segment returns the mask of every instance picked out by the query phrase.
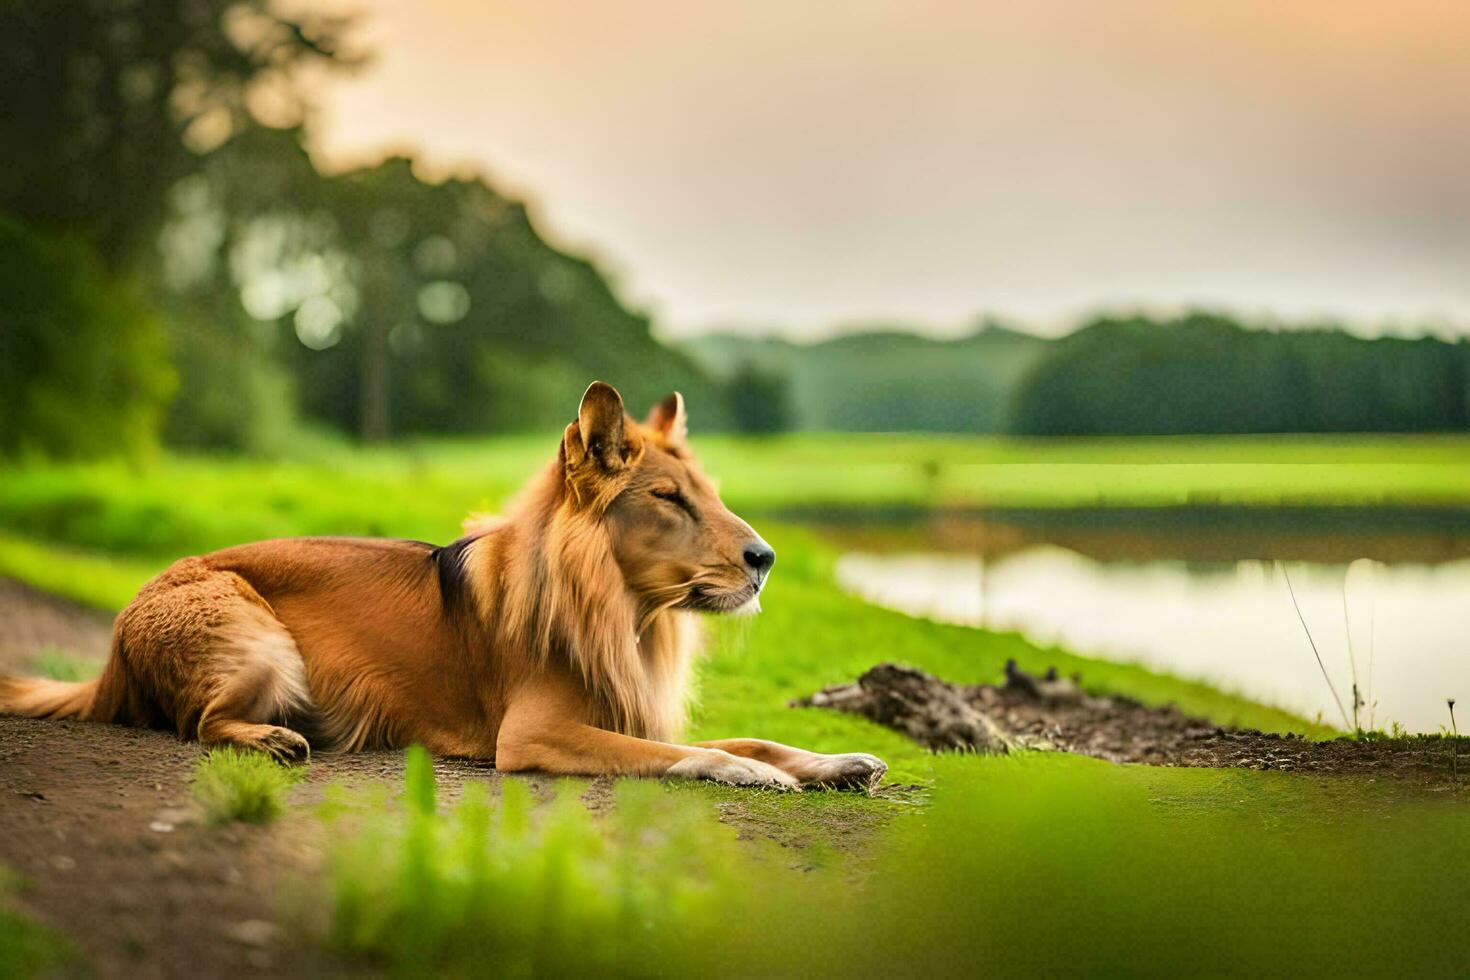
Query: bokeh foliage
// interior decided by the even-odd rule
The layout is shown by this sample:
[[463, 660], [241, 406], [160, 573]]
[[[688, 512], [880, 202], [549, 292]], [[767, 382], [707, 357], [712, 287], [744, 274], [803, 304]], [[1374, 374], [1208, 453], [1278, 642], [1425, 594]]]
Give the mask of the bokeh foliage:
[[158, 377], [179, 377], [168, 415], [160, 414], [160, 385], [139, 383], [136, 398], [150, 413], [125, 411], [127, 439], [110, 423], [88, 424], [115, 404], [84, 395], [46, 426], [17, 415], [0, 450], [24, 447], [59, 455], [128, 455], [161, 432], [174, 445], [279, 453], [298, 441], [302, 423], [374, 439], [414, 433], [526, 429], [564, 423], [586, 381], [599, 376], [618, 384], [639, 408], [680, 387], [705, 404], [707, 422], [723, 416], [723, 395], [689, 359], [655, 340], [648, 317], [627, 307], [595, 264], [547, 244], [522, 203], [499, 193], [480, 176], [430, 176], [421, 162], [401, 157], [345, 173], [324, 174], [308, 154], [313, 79], [361, 64], [349, 19], [262, 0], [147, 0], [66, 4], [18, 0], [0, 10], [0, 79], [15, 110], [0, 120], [0, 209], [16, 242], [66, 240], [67, 282], [38, 281], [15, 314], [0, 319], [10, 366], [49, 401], [64, 401], [78, 386], [77, 370], [42, 351], [35, 330], [51, 331], [44, 344], [73, 351], [86, 339], [78, 312], [106, 321], [110, 337], [85, 356], [121, 378], [132, 368], [124, 352], [149, 347]]
[[166, 356], [163, 324], [134, 287], [109, 275], [93, 249], [79, 236], [34, 231], [0, 214], [0, 294], [5, 297], [4, 327], [0, 331], [0, 453], [23, 454], [46, 452], [59, 456], [94, 456], [116, 449], [136, 452], [150, 449], [175, 378]]

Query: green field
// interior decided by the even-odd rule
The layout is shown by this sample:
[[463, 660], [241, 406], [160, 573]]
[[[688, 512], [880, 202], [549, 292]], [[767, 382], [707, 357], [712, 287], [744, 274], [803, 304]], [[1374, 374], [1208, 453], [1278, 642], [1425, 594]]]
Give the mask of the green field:
[[[695, 442], [706, 468], [720, 480], [723, 497], [737, 511], [757, 516], [837, 507], [1052, 507], [1241, 504], [1245, 505], [1470, 505], [1470, 438], [1459, 437], [1017, 441], [986, 438], [842, 434], [752, 439], [717, 437]], [[527, 436], [477, 442], [437, 442], [363, 451], [318, 444], [309, 457], [272, 461], [166, 455], [148, 464], [20, 465], [0, 469], [0, 528], [24, 538], [149, 559], [167, 558], [250, 540], [293, 534], [377, 534], [447, 542], [469, 510], [494, 510], [556, 452], [555, 436]]]
[[[1327, 734], [1304, 719], [1205, 686], [1033, 645], [1021, 637], [919, 621], [867, 605], [835, 588], [829, 547], [790, 522], [759, 522], [782, 557], [756, 620], [713, 620], [690, 735], [701, 738], [756, 735], [825, 750], [871, 750], [891, 763], [889, 783], [914, 788], [874, 798], [838, 793], [764, 794], [704, 785], [663, 789], [705, 815], [735, 808], [790, 846], [775, 857], [738, 857], [715, 878], [701, 866], [679, 869], [730, 829], [702, 822], [683, 839], [668, 880], [707, 898], [665, 912], [678, 935], [651, 937], [612, 963], [584, 961], [558, 944], [552, 965], [653, 974], [702, 970], [726, 974], [889, 972], [894, 974], [1067, 972], [1244, 973], [1263, 966], [1308, 971], [1447, 973], [1470, 952], [1458, 920], [1470, 891], [1459, 860], [1470, 851], [1470, 813], [1450, 799], [1403, 799], [1395, 788], [1270, 774], [1121, 767], [1054, 755], [1005, 760], [929, 753], [890, 731], [847, 715], [787, 708], [787, 701], [891, 659], [958, 681], [994, 681], [1012, 656], [1028, 669], [1079, 671], [1086, 686], [1166, 702], [1225, 723]], [[166, 457], [147, 467], [34, 465], [0, 475], [0, 572], [112, 609], [171, 558], [263, 536], [360, 532], [447, 541], [468, 509], [495, 509], [549, 452], [543, 439], [353, 451], [332, 448], [319, 459], [270, 462]], [[1103, 500], [1149, 506], [1193, 500], [1452, 503], [1470, 497], [1470, 440], [1137, 442], [1024, 444], [986, 440], [842, 436], [708, 441], [704, 457], [733, 507], [755, 513], [811, 506], [946, 502], [1072, 506]], [[540, 899], [594, 928], [621, 929], [588, 882], [621, 866], [590, 837], [570, 830], [542, 855], [571, 884]], [[348, 951], [394, 963], [404, 931], [389, 892], [408, 879], [333, 881], [337, 902], [361, 892], [346, 921], [381, 902], [382, 914]], [[526, 901], [527, 869], [496, 878], [453, 910], [469, 933], [502, 902]], [[473, 968], [473, 944], [428, 950], [462, 972]], [[553, 949], [541, 934], [508, 939], [529, 963]], [[424, 862], [411, 828], [380, 831], [409, 848], [402, 860]], [[432, 873], [461, 882], [455, 850]], [[872, 826], [855, 852], [849, 829]]]

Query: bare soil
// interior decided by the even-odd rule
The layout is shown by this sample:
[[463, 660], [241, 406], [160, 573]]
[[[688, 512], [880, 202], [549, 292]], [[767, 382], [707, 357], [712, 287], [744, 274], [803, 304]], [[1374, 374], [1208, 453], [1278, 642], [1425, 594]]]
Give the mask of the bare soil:
[[[63, 973], [132, 978], [291, 976], [355, 973], [361, 969], [295, 943], [278, 918], [286, 892], [321, 866], [326, 843], [324, 826], [312, 813], [329, 784], [402, 786], [403, 753], [317, 754], [291, 793], [287, 813], [271, 825], [207, 825], [189, 787], [201, 748], [164, 732], [67, 721], [60, 722], [0, 717], [0, 863], [19, 871], [29, 882], [15, 901], [23, 913], [57, 930], [74, 944], [81, 957]], [[30, 673], [35, 656], [45, 649], [95, 661], [107, 656], [112, 617], [108, 615], [0, 578], [0, 672]], [[736, 827], [743, 838], [764, 838], [794, 849], [795, 866], [801, 867], [808, 842], [790, 828], [774, 825], [760, 807], [728, 802], [718, 805], [719, 819]], [[439, 758], [434, 763], [440, 800], [451, 805], [468, 782], [498, 783], [493, 763]], [[848, 820], [848, 826], [824, 828], [842, 850], [862, 851], [882, 822], [876, 813], [871, 820]], [[612, 779], [592, 780], [581, 800], [595, 813], [612, 806]], [[554, 793], [553, 777], [520, 776], [540, 799]]]
[[912, 737], [931, 748], [1003, 753], [1017, 748], [1056, 749], [1118, 762], [1168, 766], [1235, 768], [1399, 780], [1433, 790], [1459, 791], [1470, 782], [1470, 739], [1433, 736], [1321, 740], [1296, 735], [1227, 728], [1184, 714], [1173, 704], [1153, 708], [1125, 696], [1089, 694], [1075, 678], [1059, 678], [1054, 670], [1037, 677], [1020, 670], [1012, 661], [1004, 684], [955, 685], [914, 669], [891, 664], [878, 664], [853, 683], [833, 686], [793, 703], [801, 707], [823, 707], [860, 714]]
[[[378, 780], [401, 786], [403, 754], [394, 752], [317, 756], [292, 794], [287, 814], [270, 826], [206, 825], [189, 785], [202, 749], [164, 732], [67, 721], [58, 722], [0, 717], [0, 861], [22, 873], [29, 882], [19, 899], [22, 910], [67, 936], [82, 953], [75, 970], [105, 977], [281, 976], [342, 970], [310, 950], [292, 947], [289, 933], [276, 926], [281, 891], [320, 865], [324, 842], [322, 825], [310, 812], [330, 782], [351, 785]], [[112, 616], [0, 579], [0, 671], [26, 673], [35, 655], [46, 649], [98, 660], [108, 653]], [[469, 780], [496, 781], [493, 764], [469, 760], [435, 760], [440, 797], [452, 803]], [[595, 781], [585, 798], [594, 811], [609, 804], [609, 785]], [[532, 778], [537, 794], [550, 795], [551, 779]]]
[[[29, 879], [20, 899], [23, 910], [63, 933], [79, 947], [89, 973], [105, 977], [281, 976], [330, 970], [334, 964], [309, 950], [292, 946], [290, 934], [275, 927], [282, 891], [320, 867], [325, 843], [324, 826], [312, 813], [329, 783], [352, 786], [381, 780], [401, 787], [404, 754], [391, 752], [317, 756], [290, 797], [287, 814], [268, 826], [206, 824], [190, 793], [190, 780], [201, 749], [163, 732], [67, 721], [55, 722], [0, 717], [0, 860]], [[452, 804], [469, 781], [495, 782], [499, 778], [489, 762], [440, 758], [434, 764], [441, 800]], [[594, 781], [583, 799], [595, 813], [611, 804], [610, 781]], [[551, 796], [551, 777], [530, 777], [535, 796]]]

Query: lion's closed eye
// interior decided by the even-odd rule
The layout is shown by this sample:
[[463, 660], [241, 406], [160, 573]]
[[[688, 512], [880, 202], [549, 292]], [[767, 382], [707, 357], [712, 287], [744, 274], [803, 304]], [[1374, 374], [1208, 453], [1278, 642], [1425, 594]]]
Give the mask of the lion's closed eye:
[[677, 486], [669, 485], [665, 486], [657, 486], [651, 489], [650, 493], [655, 497], [673, 504], [692, 516], [693, 512], [688, 500]]

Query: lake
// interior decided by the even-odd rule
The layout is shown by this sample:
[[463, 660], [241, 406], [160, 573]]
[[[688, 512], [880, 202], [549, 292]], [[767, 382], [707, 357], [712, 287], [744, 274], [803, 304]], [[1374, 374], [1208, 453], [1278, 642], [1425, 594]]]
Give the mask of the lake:
[[846, 547], [837, 569], [841, 587], [875, 603], [917, 616], [1023, 634], [1035, 642], [1109, 660], [1130, 661], [1219, 686], [1339, 726], [1343, 718], [1298, 617], [1298, 605], [1341, 703], [1351, 716], [1354, 678], [1365, 703], [1360, 710], [1361, 724], [1433, 732], [1450, 725], [1446, 697], [1458, 697], [1460, 722], [1470, 721], [1470, 526], [1459, 512], [1277, 512], [1269, 515], [1204, 511], [1168, 515], [1092, 509], [1064, 514], [944, 515], [886, 525], [856, 521], [825, 529]]

